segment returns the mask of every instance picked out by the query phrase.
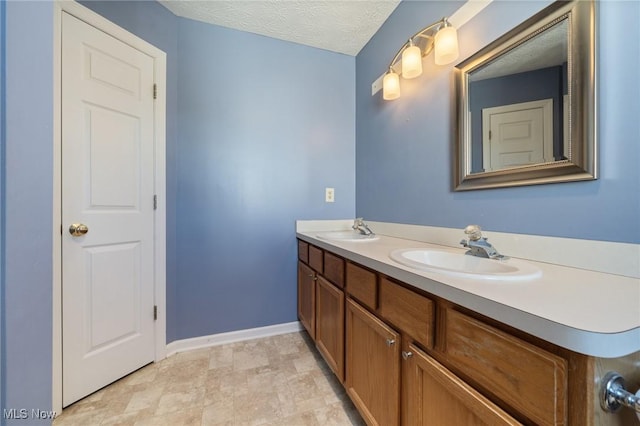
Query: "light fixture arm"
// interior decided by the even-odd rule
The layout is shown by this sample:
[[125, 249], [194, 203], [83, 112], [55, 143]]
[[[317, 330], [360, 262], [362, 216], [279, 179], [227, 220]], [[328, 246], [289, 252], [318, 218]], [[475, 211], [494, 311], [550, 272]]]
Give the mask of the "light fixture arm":
[[383, 100], [393, 100], [400, 97], [399, 75], [393, 67], [401, 60], [402, 66], [401, 74], [404, 79], [412, 79], [421, 75], [423, 71], [423, 58], [435, 51], [434, 61], [436, 65], [447, 65], [457, 59], [459, 53], [456, 29], [449, 23], [446, 16], [417, 32], [409, 38], [407, 42], [402, 45], [389, 64], [388, 70], [384, 75], [382, 83], [383, 95]]
[[439, 29], [452, 25], [448, 21], [446, 17], [443, 17], [442, 19], [435, 22], [422, 29], [410, 37], [407, 42], [402, 45], [395, 55], [393, 59], [390, 63], [388, 67], [389, 69], [393, 69], [393, 67], [397, 62], [401, 55], [403, 51], [413, 43], [413, 39], [417, 37], [429, 38], [434, 36], [431, 34], [427, 35], [426, 33], [436, 28]]

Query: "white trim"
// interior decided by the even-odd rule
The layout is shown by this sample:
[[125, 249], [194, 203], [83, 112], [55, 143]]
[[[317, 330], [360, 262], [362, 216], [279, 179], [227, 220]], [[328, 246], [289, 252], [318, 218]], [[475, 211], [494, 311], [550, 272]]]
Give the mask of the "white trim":
[[62, 243], [61, 226], [62, 220], [61, 215], [62, 211], [61, 164], [61, 102], [62, 98], [61, 87], [61, 79], [62, 19], [62, 6], [56, 2], [54, 6], [53, 63], [53, 100], [54, 104], [53, 111], [54, 116], [53, 125], [53, 178], [52, 229], [53, 235], [52, 240], [53, 244], [52, 253], [52, 271], [53, 275], [52, 290], [53, 313], [52, 327], [52, 410], [57, 413], [62, 413], [62, 294], [62, 254], [61, 247]]
[[460, 7], [460, 8], [449, 17], [449, 21], [451, 25], [459, 29], [461, 27], [474, 17], [490, 4], [494, 0], [469, 0]]
[[313, 232], [332, 231], [351, 230], [355, 219], [346, 219], [344, 220], [296, 220], [296, 232]]
[[235, 331], [216, 334], [174, 341], [168, 344], [166, 348], [168, 357], [180, 352], [216, 346], [226, 344], [267, 337], [301, 331], [302, 329], [300, 322], [296, 321], [295, 322], [285, 323], [262, 327]]
[[166, 53], [87, 8], [73, 1], [56, 0], [54, 7], [53, 62], [54, 93], [53, 156], [53, 246], [52, 250], [53, 264], [53, 298], [52, 387], [52, 409], [58, 413], [62, 412], [62, 288], [61, 265], [62, 260], [61, 245], [61, 146], [61, 52], [62, 12], [66, 12], [138, 50], [143, 52], [154, 59], [154, 76], [158, 89], [158, 96], [155, 102], [154, 121], [155, 183], [155, 193], [158, 197], [154, 228], [155, 241], [154, 272], [154, 291], [155, 303], [158, 307], [158, 319], [155, 323], [155, 361], [166, 358], [166, 172]]
[[154, 180], [155, 192], [157, 204], [156, 205], [154, 227], [154, 258], [155, 304], [157, 308], [157, 319], [155, 323], [155, 362], [166, 358], [166, 205], [166, 109], [166, 72], [167, 68], [166, 59], [166, 53], [158, 50], [160, 54], [154, 57], [154, 74], [157, 90], [154, 104], [155, 144], [154, 155], [155, 161]]

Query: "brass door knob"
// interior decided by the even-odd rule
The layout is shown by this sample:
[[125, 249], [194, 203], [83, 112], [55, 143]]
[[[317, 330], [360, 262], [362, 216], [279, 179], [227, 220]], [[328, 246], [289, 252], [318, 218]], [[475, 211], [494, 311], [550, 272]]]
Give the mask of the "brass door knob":
[[89, 229], [86, 225], [77, 223], [73, 223], [69, 228], [69, 232], [72, 236], [77, 237], [81, 236], [87, 233]]

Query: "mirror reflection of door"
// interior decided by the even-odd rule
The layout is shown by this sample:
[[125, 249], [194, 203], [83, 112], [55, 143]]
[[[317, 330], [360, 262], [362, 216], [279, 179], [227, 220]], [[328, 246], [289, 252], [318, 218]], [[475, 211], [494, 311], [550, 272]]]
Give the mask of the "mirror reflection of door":
[[490, 171], [513, 167], [530, 165], [549, 162], [554, 160], [553, 151], [553, 99], [544, 99], [544, 100], [521, 103], [482, 109], [483, 149], [483, 171]]
[[[455, 155], [454, 186], [455, 191], [597, 179], [597, 154], [595, 126], [596, 40], [595, 0], [555, 1], [533, 16], [455, 66], [458, 135]], [[552, 98], [552, 113], [553, 157], [547, 155], [542, 147], [542, 156], [532, 148], [521, 150], [506, 147], [505, 139], [499, 142], [500, 147], [493, 150], [484, 147], [483, 136], [483, 109], [536, 101]], [[520, 128], [512, 122], [519, 120], [507, 114], [500, 117], [504, 129], [516, 140], [534, 128]], [[535, 156], [541, 159], [539, 163], [532, 160]]]
[[[471, 168], [472, 173], [479, 173], [562, 160], [568, 158], [566, 154], [567, 148], [563, 142], [563, 130], [565, 126], [563, 119], [564, 95], [568, 95], [568, 23], [565, 19], [469, 73], [468, 87], [469, 91], [469, 115], [477, 117], [476, 121], [470, 118]], [[484, 141], [483, 111], [491, 108], [537, 101], [544, 99], [553, 99], [552, 117], [554, 125], [553, 132], [553, 158], [541, 154], [539, 163], [524, 160], [522, 155], [503, 155], [504, 167], [498, 167], [494, 161], [493, 167], [487, 165]]]

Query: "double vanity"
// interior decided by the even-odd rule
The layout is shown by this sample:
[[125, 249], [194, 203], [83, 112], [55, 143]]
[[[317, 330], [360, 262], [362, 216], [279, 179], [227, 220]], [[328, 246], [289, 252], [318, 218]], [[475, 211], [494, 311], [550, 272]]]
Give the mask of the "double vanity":
[[[466, 425], [475, 424], [508, 425], [634, 425], [634, 413], [607, 414], [599, 406], [599, 383], [609, 369], [618, 369], [640, 383], [636, 371], [640, 362], [640, 288], [635, 278], [513, 258], [488, 259], [465, 254], [465, 249], [385, 235], [353, 231], [349, 228], [317, 231], [298, 226], [298, 316], [324, 358], [343, 386], [368, 425]], [[615, 319], [601, 313], [606, 295], [615, 293], [620, 302]]]

